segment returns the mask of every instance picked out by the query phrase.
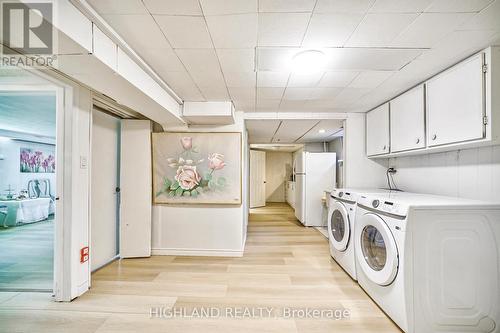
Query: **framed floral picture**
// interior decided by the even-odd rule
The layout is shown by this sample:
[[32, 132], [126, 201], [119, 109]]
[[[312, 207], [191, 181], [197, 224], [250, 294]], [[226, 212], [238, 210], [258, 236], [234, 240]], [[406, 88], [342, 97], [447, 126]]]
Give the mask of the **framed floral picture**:
[[241, 133], [235, 132], [213, 132], [209, 133], [199, 132], [164, 132], [152, 134], [153, 174], [153, 204], [241, 204], [242, 180], [242, 172]]

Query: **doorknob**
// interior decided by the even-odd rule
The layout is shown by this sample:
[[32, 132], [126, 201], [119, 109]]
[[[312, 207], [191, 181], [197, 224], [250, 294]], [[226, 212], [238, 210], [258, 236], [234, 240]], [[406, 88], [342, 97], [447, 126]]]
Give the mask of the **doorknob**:
[[432, 140], [436, 140], [437, 136], [435, 133], [432, 137]]
[[267, 181], [263, 181], [264, 185], [266, 182]]
[[416, 140], [416, 144], [419, 144], [420, 143], [420, 139], [418, 137]]
[[121, 191], [120, 187], [116, 187], [115, 190], [116, 193], [119, 193]]

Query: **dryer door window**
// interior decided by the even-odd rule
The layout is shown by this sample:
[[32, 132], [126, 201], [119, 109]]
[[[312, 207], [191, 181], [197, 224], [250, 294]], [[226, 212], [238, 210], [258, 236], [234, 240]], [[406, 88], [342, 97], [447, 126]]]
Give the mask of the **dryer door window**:
[[330, 240], [335, 249], [342, 252], [346, 250], [347, 248], [350, 236], [350, 225], [348, 212], [345, 206], [340, 202], [334, 201], [331, 208], [330, 213], [328, 227]]
[[360, 234], [357, 233], [356, 248], [356, 253], [358, 262], [366, 276], [373, 282], [380, 285], [388, 285], [392, 283], [397, 273], [399, 261], [396, 243], [391, 231], [383, 219], [379, 216], [373, 213], [366, 213], [356, 223], [357, 228], [359, 225]]
[[379, 230], [372, 225], [368, 225], [363, 229], [361, 237], [361, 247], [364, 257], [370, 268], [376, 271], [380, 271], [385, 267], [386, 263], [387, 255], [387, 251], [384, 240], [383, 235], [379, 231]]

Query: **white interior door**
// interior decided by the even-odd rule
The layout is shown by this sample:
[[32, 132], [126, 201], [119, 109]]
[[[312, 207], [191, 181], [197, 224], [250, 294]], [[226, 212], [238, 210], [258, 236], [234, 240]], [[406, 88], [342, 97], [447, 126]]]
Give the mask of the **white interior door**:
[[94, 109], [92, 116], [92, 135], [91, 200], [90, 256], [91, 270], [95, 270], [110, 262], [118, 255], [118, 236], [119, 172], [119, 147], [120, 119]]
[[122, 120], [121, 143], [121, 203], [120, 254], [121, 258], [142, 257], [147, 257], [151, 255], [151, 232], [152, 210], [152, 186], [151, 143], [151, 122], [147, 120]]
[[260, 207], [265, 206], [266, 198], [266, 189], [265, 185], [266, 181], [266, 172], [265, 167], [266, 153], [262, 151], [250, 150], [250, 208]]

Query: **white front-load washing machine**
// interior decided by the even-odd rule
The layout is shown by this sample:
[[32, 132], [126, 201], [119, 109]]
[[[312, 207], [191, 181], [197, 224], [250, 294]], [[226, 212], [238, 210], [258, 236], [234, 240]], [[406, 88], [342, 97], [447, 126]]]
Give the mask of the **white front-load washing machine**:
[[365, 193], [386, 193], [390, 191], [379, 189], [367, 189], [339, 188], [332, 191], [330, 196], [328, 208], [329, 208], [328, 219], [328, 236], [330, 248], [330, 254], [339, 265], [356, 281], [355, 253], [354, 242], [354, 231], [356, 203], [360, 194]]
[[358, 283], [404, 332], [419, 333], [431, 333], [500, 332], [500, 204], [437, 196], [403, 193], [361, 195], [356, 208], [355, 242], [356, 264]]

